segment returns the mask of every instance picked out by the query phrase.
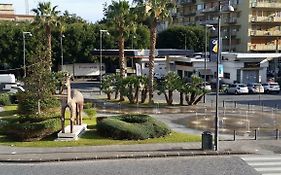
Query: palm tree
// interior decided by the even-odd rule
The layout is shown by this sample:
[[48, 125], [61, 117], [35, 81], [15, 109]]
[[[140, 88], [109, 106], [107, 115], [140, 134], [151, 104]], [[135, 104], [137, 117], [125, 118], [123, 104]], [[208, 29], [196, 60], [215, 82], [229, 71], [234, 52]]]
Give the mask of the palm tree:
[[111, 26], [117, 30], [118, 40], [119, 54], [120, 74], [123, 79], [126, 75], [126, 60], [124, 54], [124, 45], [125, 37], [129, 35], [129, 33], [133, 30], [134, 22], [136, 18], [136, 17], [131, 9], [128, 1], [122, 0], [118, 0], [120, 1], [112, 1], [112, 4], [110, 5], [106, 8], [104, 10], [105, 15]]
[[51, 41], [51, 31], [53, 27], [57, 25], [58, 14], [61, 12], [56, 10], [57, 6], [52, 7], [50, 2], [40, 2], [38, 5], [38, 7], [34, 9], [31, 10], [36, 14], [34, 24], [44, 28], [45, 30], [46, 37], [47, 41], [47, 60], [49, 70], [51, 71], [52, 64], [52, 60]]
[[149, 64], [149, 84], [148, 82], [149, 88], [149, 103], [153, 103], [153, 95], [154, 87], [153, 89], [154, 79], [154, 68], [155, 48], [157, 36], [157, 24], [162, 21], [169, 20], [171, 17], [170, 11], [174, 6], [174, 1], [172, 0], [134, 0], [135, 3], [136, 1], [146, 14], [149, 22], [150, 28], [150, 43]]

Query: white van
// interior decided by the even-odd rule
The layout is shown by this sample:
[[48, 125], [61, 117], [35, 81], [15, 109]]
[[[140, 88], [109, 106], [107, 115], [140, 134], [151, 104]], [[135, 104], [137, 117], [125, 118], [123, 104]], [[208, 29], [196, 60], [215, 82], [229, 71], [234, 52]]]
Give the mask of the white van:
[[0, 74], [0, 91], [8, 92], [12, 93], [16, 93], [21, 91], [21, 92], [25, 91], [23, 87], [18, 83], [16, 83], [16, 79], [14, 74]]
[[0, 84], [4, 84], [2, 83], [7, 84], [11, 84], [14, 83], [12, 84], [16, 83], [16, 79], [14, 74], [0, 74]]

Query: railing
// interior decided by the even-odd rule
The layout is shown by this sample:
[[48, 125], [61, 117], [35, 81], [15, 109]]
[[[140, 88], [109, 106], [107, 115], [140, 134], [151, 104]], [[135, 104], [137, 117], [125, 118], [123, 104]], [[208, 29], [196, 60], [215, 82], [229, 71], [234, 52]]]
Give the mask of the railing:
[[252, 16], [251, 18], [251, 22], [281, 22], [281, 17], [267, 16]]
[[256, 8], [281, 8], [281, 3], [273, 2], [255, 2], [251, 4], [251, 7]]
[[272, 31], [258, 30], [252, 30], [251, 32], [250, 30], [250, 35], [253, 36], [281, 36], [281, 31], [275, 30], [277, 31]]
[[[267, 44], [269, 45], [263, 44], [250, 44], [249, 46], [249, 50], [258, 51], [272, 51], [276, 50], [276, 44]], [[279, 50], [281, 49], [280, 45], [278, 50]]]

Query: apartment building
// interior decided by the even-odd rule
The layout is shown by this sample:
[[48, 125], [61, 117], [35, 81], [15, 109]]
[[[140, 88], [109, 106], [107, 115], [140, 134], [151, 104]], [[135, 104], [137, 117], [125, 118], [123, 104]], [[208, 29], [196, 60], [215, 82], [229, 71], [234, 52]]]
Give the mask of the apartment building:
[[34, 16], [32, 15], [23, 15], [15, 14], [14, 7], [13, 9], [13, 4], [6, 4], [0, 3], [0, 21], [32, 21], [34, 20]]
[[[222, 13], [222, 24], [221, 31], [223, 51], [240, 52], [257, 52], [261, 53], [276, 52], [281, 50], [281, 0], [222, 0], [221, 2], [222, 6], [228, 6], [228, 4], [232, 5], [236, 10], [232, 13]], [[216, 27], [218, 22], [218, 0], [177, 0], [177, 13], [174, 17], [175, 24], [184, 25], [200, 25], [211, 24]], [[214, 38], [216, 35], [216, 31], [211, 34]]]

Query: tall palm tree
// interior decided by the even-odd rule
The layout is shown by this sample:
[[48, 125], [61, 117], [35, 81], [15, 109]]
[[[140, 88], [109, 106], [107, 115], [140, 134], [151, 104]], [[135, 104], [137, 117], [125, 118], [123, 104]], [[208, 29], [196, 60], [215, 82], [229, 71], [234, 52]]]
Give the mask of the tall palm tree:
[[45, 30], [46, 37], [47, 43], [47, 60], [49, 70], [51, 71], [52, 63], [52, 56], [51, 45], [52, 47], [51, 40], [51, 31], [53, 27], [57, 25], [57, 21], [60, 11], [56, 10], [57, 8], [57, 6], [52, 7], [50, 2], [40, 2], [37, 7], [37, 8], [31, 10], [37, 15], [35, 17], [34, 24], [44, 28]]
[[174, 6], [174, 0], [134, 0], [143, 10], [147, 16], [149, 22], [150, 32], [150, 43], [149, 64], [149, 84], [148, 82], [149, 88], [149, 103], [153, 103], [153, 95], [154, 87], [153, 89], [154, 79], [154, 64], [155, 52], [155, 48], [157, 37], [157, 24], [160, 22], [165, 21], [171, 19], [171, 13], [170, 15], [171, 10]]
[[131, 9], [128, 1], [124, 0], [115, 1], [113, 0], [111, 5], [110, 5], [104, 9], [104, 12], [107, 19], [113, 28], [115, 28], [118, 36], [119, 57], [120, 71], [120, 75], [123, 79], [126, 75], [126, 60], [124, 54], [124, 45], [125, 37], [128, 36], [130, 32], [134, 29], [134, 25], [136, 17], [136, 16]]

